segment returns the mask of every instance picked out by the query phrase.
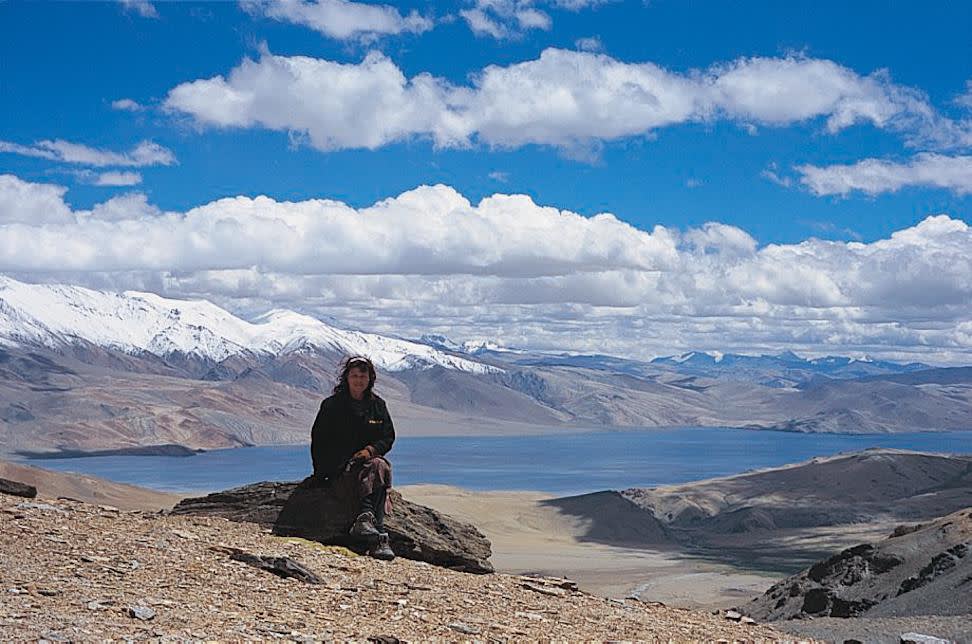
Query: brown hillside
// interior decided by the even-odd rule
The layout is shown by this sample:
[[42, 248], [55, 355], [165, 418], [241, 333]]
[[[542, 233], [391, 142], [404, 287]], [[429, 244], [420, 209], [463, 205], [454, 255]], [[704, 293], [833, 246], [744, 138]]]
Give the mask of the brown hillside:
[[[41, 499], [30, 501], [0, 494], [0, 584], [5, 591], [0, 608], [0, 640], [136, 638], [343, 640], [387, 636], [414, 641], [513, 640], [715, 640], [773, 641], [783, 636], [769, 627], [728, 622], [722, 617], [629, 600], [611, 600], [502, 574], [471, 575], [400, 559], [388, 564], [310, 542], [273, 537], [256, 525], [213, 518], [117, 512], [81, 503]], [[301, 563], [324, 580], [319, 586], [282, 578], [229, 558], [229, 547], [257, 555], [288, 556]]]

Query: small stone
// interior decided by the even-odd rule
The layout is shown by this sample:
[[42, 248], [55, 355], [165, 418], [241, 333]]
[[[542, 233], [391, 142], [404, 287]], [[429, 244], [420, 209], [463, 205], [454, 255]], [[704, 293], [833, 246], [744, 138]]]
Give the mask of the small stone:
[[516, 611], [515, 616], [527, 619], [533, 621], [543, 621], [543, 617], [536, 613], [530, 612]]
[[104, 563], [110, 561], [107, 557], [92, 555], [86, 555], [82, 554], [79, 558], [82, 562], [89, 563]]
[[743, 616], [738, 612], [734, 610], [729, 610], [725, 613], [724, 617], [729, 620], [736, 621], [740, 621]]
[[127, 611], [129, 616], [144, 621], [148, 621], [154, 619], [156, 616], [156, 611], [151, 608], [144, 606], [130, 606]]
[[105, 602], [97, 601], [89, 601], [86, 605], [87, 610], [104, 610], [108, 608], [109, 604]]
[[742, 616], [740, 620], [742, 622], [740, 623], [751, 625], [756, 624], [756, 620], [748, 616]]
[[476, 635], [481, 633], [481, 629], [461, 622], [453, 622], [447, 625], [451, 629], [464, 634], [472, 635]]
[[19, 595], [20, 594], [26, 594], [29, 592], [26, 590], [21, 588], [13, 587], [8, 589], [8, 593], [13, 594]]
[[38, 589], [37, 593], [43, 596], [51, 597], [56, 596], [61, 594], [61, 590], [51, 589]]
[[568, 591], [559, 587], [547, 587], [528, 582], [526, 583], [522, 583], [521, 586], [531, 591], [550, 596], [564, 596]]
[[25, 502], [17, 504], [16, 508], [21, 509], [46, 511], [47, 512], [54, 512], [62, 514], [67, 514], [66, 510], [50, 504], [45, 503]]
[[950, 640], [940, 638], [933, 636], [918, 633], [911, 632], [900, 635], [900, 640], [901, 644], [951, 644]]

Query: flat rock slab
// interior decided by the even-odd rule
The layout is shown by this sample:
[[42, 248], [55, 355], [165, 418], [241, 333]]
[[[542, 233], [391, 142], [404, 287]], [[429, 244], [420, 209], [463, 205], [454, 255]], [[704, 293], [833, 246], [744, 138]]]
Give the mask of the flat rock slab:
[[35, 498], [37, 495], [37, 489], [33, 486], [7, 479], [0, 478], [0, 493], [12, 495], [27, 498]]
[[[348, 529], [354, 518], [345, 503], [334, 495], [329, 487], [319, 487], [310, 477], [299, 483], [287, 482], [261, 482], [196, 498], [184, 499], [172, 509], [173, 514], [209, 515], [223, 517], [235, 521], [256, 523], [272, 528], [275, 534], [305, 538], [327, 544], [340, 545], [361, 552], [364, 545], [350, 537]], [[389, 535], [391, 547], [398, 556], [466, 572], [479, 573], [493, 573], [493, 566], [488, 560], [491, 555], [491, 543], [477, 528], [424, 506], [406, 500], [394, 489], [389, 494], [392, 507], [385, 520], [385, 528]]]

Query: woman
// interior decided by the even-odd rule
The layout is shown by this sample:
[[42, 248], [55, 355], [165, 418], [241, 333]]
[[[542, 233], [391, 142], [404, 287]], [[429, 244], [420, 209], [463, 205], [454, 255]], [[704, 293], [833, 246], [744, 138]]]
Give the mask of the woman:
[[323, 401], [313, 426], [311, 448], [315, 476], [319, 481], [330, 483], [337, 494], [348, 500], [356, 516], [349, 533], [369, 544], [369, 555], [389, 561], [395, 557], [383, 526], [388, 489], [391, 484], [391, 466], [384, 456], [391, 448], [395, 439], [394, 427], [385, 402], [372, 391], [377, 374], [371, 361], [363, 357], [351, 357], [344, 361], [339, 380], [331, 396]]

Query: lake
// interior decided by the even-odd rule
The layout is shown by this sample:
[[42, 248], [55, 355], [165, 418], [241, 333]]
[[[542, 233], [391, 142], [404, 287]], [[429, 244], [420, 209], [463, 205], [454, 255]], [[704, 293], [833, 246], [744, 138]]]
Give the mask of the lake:
[[[972, 432], [853, 435], [809, 434], [717, 428], [677, 428], [509, 437], [400, 437], [389, 456], [394, 468], [394, 485], [426, 483], [447, 484], [475, 490], [535, 490], [564, 495], [602, 490], [679, 483], [791, 463], [814, 457], [875, 447], [884, 447], [935, 452], [972, 453]], [[240, 448], [212, 451], [186, 457], [112, 456], [22, 461], [48, 469], [78, 472], [161, 490], [191, 492], [214, 491], [263, 480], [299, 480], [312, 471], [308, 445]]]

